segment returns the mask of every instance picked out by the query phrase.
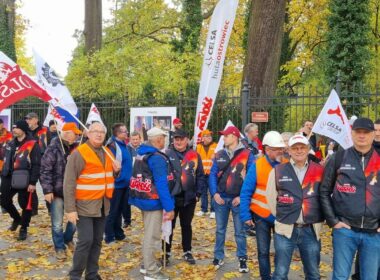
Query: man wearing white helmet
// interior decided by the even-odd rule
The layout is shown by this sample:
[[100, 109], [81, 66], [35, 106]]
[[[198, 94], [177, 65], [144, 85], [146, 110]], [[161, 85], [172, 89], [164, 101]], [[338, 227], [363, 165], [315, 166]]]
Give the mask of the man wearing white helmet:
[[275, 252], [275, 269], [272, 278], [273, 280], [288, 279], [288, 275], [294, 249], [298, 246], [300, 253], [302, 262], [304, 266], [304, 271], [305, 279], [320, 279], [319, 267], [321, 246], [320, 241], [320, 231], [324, 220], [321, 205], [319, 199], [319, 188], [321, 184], [323, 173], [323, 167], [307, 158], [310, 148], [309, 140], [304, 135], [295, 135], [289, 139], [289, 152], [291, 157], [289, 162], [277, 165], [270, 173], [268, 178], [266, 194], [271, 213], [276, 216], [274, 240]]
[[285, 161], [283, 158], [284, 150], [286, 146], [284, 141], [280, 134], [276, 131], [268, 131], [263, 138], [264, 157], [259, 158], [256, 163], [251, 165], [246, 176], [240, 195], [240, 215], [241, 219], [245, 224], [250, 225], [256, 224], [256, 237], [258, 252], [258, 258], [261, 280], [271, 279], [270, 252], [271, 233], [274, 226], [275, 217], [271, 214], [265, 194], [269, 173], [275, 166]]

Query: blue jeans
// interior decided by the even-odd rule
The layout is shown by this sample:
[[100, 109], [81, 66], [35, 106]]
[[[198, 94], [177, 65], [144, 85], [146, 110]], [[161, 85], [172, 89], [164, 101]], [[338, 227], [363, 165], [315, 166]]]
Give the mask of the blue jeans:
[[271, 235], [274, 227], [273, 223], [268, 222], [261, 218], [253, 214], [256, 227], [256, 236], [258, 255], [259, 268], [260, 272], [260, 276], [262, 280], [271, 280], [270, 252]]
[[351, 268], [356, 251], [360, 252], [359, 253], [360, 277], [361, 280], [376, 280], [379, 267], [380, 267], [380, 233], [372, 233], [356, 232], [352, 230], [344, 228], [339, 229], [333, 229], [333, 280], [348, 279], [351, 273]]
[[120, 240], [125, 238], [125, 235], [121, 225], [123, 207], [128, 203], [127, 196], [127, 188], [119, 189], [115, 188], [113, 194], [112, 198], [110, 202], [110, 209], [109, 214], [106, 219], [105, 228], [105, 242], [108, 243], [113, 241], [116, 239]]
[[309, 280], [320, 279], [319, 267], [320, 261], [320, 254], [321, 246], [320, 241], [317, 240], [314, 231], [311, 226], [310, 227], [300, 228], [294, 227], [292, 235], [290, 239], [282, 235], [275, 233], [274, 235], [275, 257], [275, 270], [272, 279], [275, 280], [287, 280], [290, 266], [294, 249], [298, 247], [300, 252], [301, 258], [304, 268], [305, 279]]
[[232, 206], [232, 202], [233, 198], [223, 198], [225, 205], [220, 205], [214, 201], [216, 222], [216, 241], [214, 251], [214, 257], [219, 260], [224, 259], [224, 249], [225, 239], [228, 222], [229, 214], [231, 210], [233, 219], [234, 224], [235, 240], [237, 247], [237, 257], [247, 257], [247, 252], [246, 239], [243, 222], [240, 219], [240, 205], [236, 206], [237, 207]]
[[65, 250], [66, 248], [65, 243], [68, 243], [72, 241], [76, 230], [76, 226], [72, 223], [68, 222], [66, 226], [65, 232], [63, 232], [63, 224], [64, 208], [64, 204], [63, 199], [59, 197], [55, 197], [52, 202], [50, 207], [52, 208], [50, 213], [51, 217], [52, 231], [52, 237], [55, 249], [56, 250]]
[[[210, 189], [209, 190], [208, 181], [208, 175], [206, 175], [206, 186], [203, 188], [201, 196], [201, 208], [202, 212], [208, 212], [208, 202], [209, 198], [208, 194], [210, 193], [210, 198], [211, 196]], [[213, 199], [211, 197], [210, 205], [210, 212], [214, 212], [214, 203], [215, 203]]]

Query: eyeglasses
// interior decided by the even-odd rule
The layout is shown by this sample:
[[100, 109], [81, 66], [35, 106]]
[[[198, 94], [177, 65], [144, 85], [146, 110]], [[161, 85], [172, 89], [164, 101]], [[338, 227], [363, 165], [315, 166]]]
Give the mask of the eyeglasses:
[[105, 134], [106, 132], [105, 131], [93, 130], [91, 131], [89, 131], [89, 133], [98, 134]]

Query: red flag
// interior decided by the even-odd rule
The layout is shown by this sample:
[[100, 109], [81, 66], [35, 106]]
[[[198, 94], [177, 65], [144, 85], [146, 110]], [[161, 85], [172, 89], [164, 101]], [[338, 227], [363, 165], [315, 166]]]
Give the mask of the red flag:
[[5, 53], [0, 52], [0, 111], [6, 108], [20, 100], [25, 98], [29, 96], [34, 96], [46, 102], [47, 102], [53, 98], [48, 94], [48, 92], [41, 87], [15, 63], [4, 54]]

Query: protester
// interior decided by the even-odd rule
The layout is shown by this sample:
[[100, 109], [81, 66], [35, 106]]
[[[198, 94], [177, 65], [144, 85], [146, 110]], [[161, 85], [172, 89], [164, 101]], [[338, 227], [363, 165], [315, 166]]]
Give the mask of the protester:
[[[25, 117], [25, 119], [29, 127], [28, 136], [29, 137], [35, 139], [39, 145], [41, 154], [43, 154], [45, 151], [47, 147], [48, 139], [47, 133], [48, 131], [46, 127], [41, 126], [39, 122], [39, 118], [37, 114], [33, 112], [29, 112]], [[38, 199], [37, 192], [33, 192], [32, 203], [33, 210], [32, 211], [32, 215], [37, 215], [38, 213]], [[50, 206], [47, 201], [46, 207], [50, 212]]]
[[[155, 257], [155, 253], [160, 252], [161, 248], [160, 244], [161, 238], [161, 226], [163, 220], [173, 220], [174, 216], [174, 201], [170, 194], [170, 190], [173, 185], [173, 176], [167, 156], [160, 152], [165, 147], [165, 142], [166, 132], [155, 127], [147, 131], [148, 139], [148, 143], [140, 146], [138, 150], [138, 156], [136, 159], [130, 184], [130, 195], [129, 202], [141, 210], [143, 218], [144, 227], [142, 251], [143, 261], [141, 272], [145, 273], [144, 279], [170, 279], [165, 274], [161, 273]], [[165, 213], [163, 216], [163, 209]]]
[[[217, 147], [217, 143], [213, 142], [212, 136], [212, 132], [207, 129], [201, 132], [201, 143], [198, 144], [196, 148], [197, 153], [199, 154], [201, 158], [205, 176], [205, 186], [202, 191], [201, 200], [201, 210], [195, 214], [198, 216], [204, 216], [208, 211], [208, 206], [209, 198], [208, 194], [210, 191], [208, 183], [208, 179], [210, 172], [212, 164], [212, 160], [214, 156], [215, 152], [215, 148]], [[210, 202], [210, 218], [215, 219], [214, 204], [213, 199], [211, 197]]]
[[240, 196], [240, 215], [242, 222], [249, 226], [256, 225], [256, 236], [260, 276], [262, 280], [271, 280], [270, 250], [271, 236], [274, 227], [274, 221], [275, 217], [271, 214], [266, 197], [266, 192], [268, 177], [271, 170], [279, 164], [284, 162], [283, 156], [286, 145], [280, 134], [276, 131], [270, 131], [265, 134], [263, 139], [264, 157], [259, 158], [249, 169], [243, 184]]
[[308, 155], [310, 147], [308, 139], [302, 135], [295, 135], [289, 139], [289, 152], [291, 157], [290, 162], [278, 165], [271, 171], [269, 175], [266, 193], [270, 210], [276, 218], [275, 225], [274, 243], [275, 249], [275, 269], [272, 278], [273, 280], [284, 279], [288, 279], [288, 275], [294, 249], [298, 247], [300, 252], [301, 260], [304, 266], [304, 271], [305, 279], [320, 279], [319, 269], [321, 244], [320, 243], [320, 231], [322, 227], [323, 216], [319, 200], [319, 187], [323, 174], [323, 167], [312, 161], [308, 161]]
[[380, 119], [376, 120], [374, 124], [375, 134], [375, 138], [373, 142], [373, 146], [376, 151], [380, 154]]
[[294, 137], [294, 133], [290, 132], [284, 132], [282, 133], [281, 134], [281, 135], [285, 144], [284, 155], [283, 155], [285, 159], [290, 159], [290, 156], [288, 152], [289, 147], [288, 144], [289, 140], [293, 135]]
[[216, 225], [216, 241], [214, 251], [214, 257], [213, 264], [217, 270], [224, 264], [224, 247], [229, 215], [232, 211], [234, 225], [235, 239], [237, 247], [237, 256], [239, 260], [239, 271], [245, 273], [249, 271], [247, 264], [247, 259], [246, 238], [244, 230], [244, 224], [240, 218], [240, 192], [246, 172], [254, 160], [254, 157], [250, 150], [244, 148], [243, 144], [239, 141], [240, 135], [240, 131], [234, 126], [230, 126], [219, 133], [224, 136], [224, 149], [216, 153], [210, 173], [209, 180], [210, 191], [215, 201]]
[[58, 134], [57, 125], [55, 120], [50, 120], [49, 123], [49, 129], [47, 133], [47, 145], [49, 145], [50, 144], [52, 139], [58, 136]]
[[172, 147], [173, 143], [173, 134], [177, 129], [181, 129], [183, 128], [183, 124], [180, 118], [174, 118], [173, 121], [173, 127], [171, 131], [169, 131], [169, 147]]
[[[6, 145], [4, 159], [4, 163], [1, 175], [1, 193], [0, 204], [9, 214], [13, 220], [12, 224], [9, 228], [10, 231], [16, 231], [19, 225], [21, 225], [18, 238], [21, 241], [27, 239], [27, 229], [31, 220], [32, 210], [27, 207], [31, 195], [36, 189], [36, 184], [39, 178], [40, 170], [41, 153], [37, 141], [27, 135], [28, 129], [28, 125], [23, 119], [15, 123], [12, 128], [14, 139]], [[18, 202], [22, 210], [21, 217], [13, 203], [13, 197], [18, 193]]]
[[130, 141], [128, 145], [132, 148], [134, 158], [137, 154], [137, 150], [140, 146], [142, 142], [141, 140], [141, 136], [137, 131], [133, 131], [130, 136]]
[[8, 142], [9, 143], [12, 139], [12, 133], [8, 131], [7, 130], [4, 126], [4, 123], [2, 119], [0, 117], [0, 170], [1, 172], [4, 160], [5, 148]]
[[308, 139], [313, 152], [315, 152], [318, 150], [317, 147], [317, 142], [316, 135], [312, 133], [313, 125], [314, 125], [312, 121], [310, 120], [306, 120], [304, 123], [303, 128], [302, 126], [301, 131], [306, 138]]
[[112, 196], [109, 214], [106, 219], [105, 234], [105, 242], [110, 243], [116, 240], [122, 240], [126, 237], [122, 228], [122, 212], [125, 207], [129, 208], [129, 213], [127, 213], [127, 220], [124, 222], [130, 225], [131, 221], [131, 209], [128, 203], [129, 183], [132, 173], [132, 163], [133, 159], [132, 150], [125, 142], [128, 136], [128, 131], [124, 123], [117, 123], [112, 126], [112, 136], [110, 140], [107, 144], [107, 146], [113, 153], [117, 160], [121, 162], [121, 168], [120, 175], [115, 180], [115, 189]]
[[70, 154], [74, 151], [77, 146], [76, 141], [81, 132], [77, 127], [75, 123], [69, 122], [63, 125], [62, 129], [61, 140], [57, 137], [53, 139], [42, 157], [41, 161], [40, 182], [46, 201], [50, 203], [51, 207], [52, 241], [53, 241], [57, 259], [66, 259], [66, 247], [74, 249], [73, 237], [76, 230], [75, 225], [68, 221], [64, 232], [63, 229], [64, 204], [63, 187], [64, 189], [63, 181], [67, 160]]
[[261, 141], [258, 137], [259, 134], [258, 125], [254, 123], [250, 123], [245, 126], [244, 131], [246, 138], [242, 139], [241, 143], [242, 142], [246, 149], [249, 149], [255, 155], [261, 155], [263, 152], [262, 142]]
[[98, 263], [101, 249], [106, 217], [109, 213], [110, 203], [114, 188], [114, 180], [113, 175], [118, 176], [121, 167], [119, 161], [111, 159], [112, 153], [108, 148], [102, 146], [105, 138], [106, 130], [103, 124], [98, 122], [90, 125], [87, 135], [89, 140], [86, 143], [79, 146], [70, 156], [67, 163], [64, 178], [64, 208], [69, 222], [77, 226], [78, 238], [73, 257], [73, 264], [68, 276], [73, 280], [81, 279], [83, 273], [86, 269], [85, 279], [101, 279], [98, 273], [99, 267]]
[[169, 159], [173, 167], [177, 185], [180, 184], [181, 192], [175, 195], [175, 201], [174, 218], [172, 222], [172, 233], [169, 239], [169, 244], [166, 243], [166, 260], [170, 260], [173, 235], [177, 216], [179, 217], [181, 228], [183, 259], [190, 264], [195, 264], [195, 260], [192, 254], [192, 221], [194, 214], [197, 199], [201, 196], [202, 191], [205, 187], [205, 178], [203, 168], [202, 161], [198, 153], [188, 147], [189, 139], [188, 135], [183, 129], [177, 129], [173, 134], [173, 148], [169, 148], [165, 152]]
[[376, 279], [380, 265], [380, 241], [379, 237], [380, 227], [379, 221], [380, 217], [380, 183], [377, 177], [380, 167], [380, 156], [372, 146], [375, 138], [374, 125], [370, 119], [364, 118], [359, 118], [353, 123], [352, 132], [353, 147], [339, 151], [332, 155], [326, 166], [320, 193], [322, 208], [328, 225], [333, 228], [333, 279], [349, 279], [352, 263], [357, 250], [359, 254], [360, 274], [360, 279]]

